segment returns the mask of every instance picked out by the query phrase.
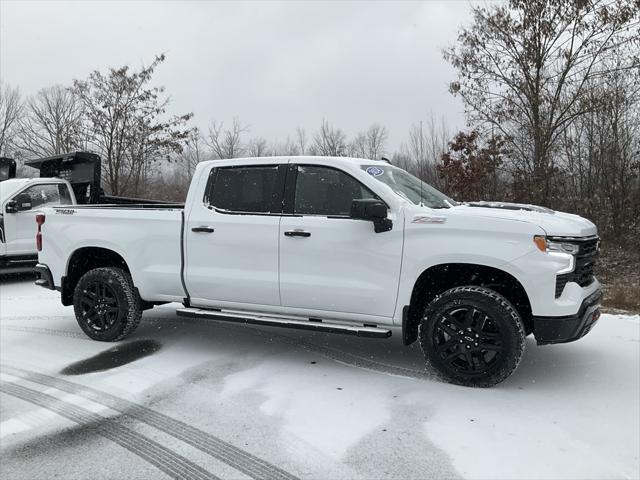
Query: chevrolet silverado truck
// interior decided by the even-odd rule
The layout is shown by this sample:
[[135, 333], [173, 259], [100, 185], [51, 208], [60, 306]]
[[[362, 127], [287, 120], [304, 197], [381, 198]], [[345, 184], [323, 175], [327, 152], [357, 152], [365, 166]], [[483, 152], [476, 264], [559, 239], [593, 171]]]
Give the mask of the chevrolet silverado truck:
[[92, 340], [119, 341], [131, 333], [140, 322], [142, 311], [164, 302], [181, 302], [180, 316], [345, 334], [384, 339], [398, 333], [406, 346], [419, 340], [429, 369], [451, 383], [483, 387], [496, 385], [514, 372], [523, 356], [526, 335], [533, 334], [539, 344], [571, 342], [587, 334], [598, 319], [601, 288], [593, 273], [599, 248], [596, 226], [584, 218], [535, 206], [498, 203], [458, 203], [402, 169], [383, 161], [324, 157], [270, 157], [202, 162], [198, 165], [184, 205], [80, 206], [46, 208], [37, 218], [38, 285], [60, 291], [63, 305], [73, 306], [78, 325]]

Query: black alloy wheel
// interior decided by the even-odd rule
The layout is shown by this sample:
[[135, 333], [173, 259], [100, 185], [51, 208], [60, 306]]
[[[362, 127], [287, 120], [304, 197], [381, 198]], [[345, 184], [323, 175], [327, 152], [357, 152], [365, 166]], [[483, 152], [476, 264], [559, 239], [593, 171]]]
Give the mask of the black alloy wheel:
[[116, 267], [105, 267], [93, 269], [87, 272], [80, 278], [74, 290], [74, 309], [77, 321], [82, 330], [92, 339], [102, 341], [117, 341], [124, 338], [134, 331], [141, 319], [141, 301], [128, 272]]
[[504, 343], [498, 323], [494, 322], [488, 313], [470, 305], [449, 308], [436, 324], [435, 340], [434, 345], [436, 351], [442, 360], [447, 363], [453, 368], [468, 375], [483, 375], [499, 361], [504, 352]]
[[121, 312], [116, 294], [109, 284], [98, 282], [93, 282], [85, 286], [79, 299], [81, 314], [81, 319], [86, 323], [87, 327], [99, 332], [107, 331], [118, 319]]
[[477, 286], [462, 286], [450, 289], [439, 295], [426, 306], [419, 328], [419, 338], [428, 368], [434, 370], [446, 381], [461, 385], [477, 387], [489, 387], [500, 383], [512, 374], [520, 363], [524, 351], [526, 334], [522, 320], [518, 312], [506, 298], [489, 288]]

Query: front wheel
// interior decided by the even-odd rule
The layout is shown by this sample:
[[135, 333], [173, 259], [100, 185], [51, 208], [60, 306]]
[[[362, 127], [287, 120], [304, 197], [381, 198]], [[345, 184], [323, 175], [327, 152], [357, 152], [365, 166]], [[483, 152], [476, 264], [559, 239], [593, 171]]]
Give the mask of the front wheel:
[[519, 364], [524, 352], [526, 335], [524, 325], [519, 314], [507, 299], [494, 291], [487, 288], [474, 286], [464, 286], [451, 289], [440, 295], [427, 306], [420, 324], [419, 333], [420, 343], [427, 362], [427, 366], [433, 368], [447, 381], [460, 385], [478, 387], [491, 387], [503, 381], [513, 373]]
[[109, 267], [90, 270], [81, 277], [74, 290], [74, 307], [75, 315], [79, 325], [86, 335], [95, 340], [111, 342], [121, 340], [133, 332], [138, 325], [142, 316], [141, 301], [129, 274], [120, 268]]

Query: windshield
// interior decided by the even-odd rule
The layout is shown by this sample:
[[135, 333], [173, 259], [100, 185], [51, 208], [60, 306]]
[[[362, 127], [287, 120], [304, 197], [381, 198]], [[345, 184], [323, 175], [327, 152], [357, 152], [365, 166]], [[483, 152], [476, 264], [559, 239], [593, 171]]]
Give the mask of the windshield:
[[360, 167], [375, 179], [387, 185], [397, 194], [416, 205], [423, 205], [432, 208], [450, 208], [458, 203], [445, 195], [426, 183], [402, 169], [391, 165], [379, 166], [381, 165], [364, 165]]

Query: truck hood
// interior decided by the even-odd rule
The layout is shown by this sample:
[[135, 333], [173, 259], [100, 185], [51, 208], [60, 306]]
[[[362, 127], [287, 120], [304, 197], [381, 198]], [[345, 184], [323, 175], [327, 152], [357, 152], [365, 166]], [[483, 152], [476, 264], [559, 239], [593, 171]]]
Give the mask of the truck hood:
[[590, 221], [577, 215], [552, 210], [544, 207], [522, 204], [498, 202], [471, 202], [453, 207], [446, 211], [456, 215], [493, 218], [525, 222], [539, 226], [550, 236], [582, 237], [597, 235], [597, 227]]

